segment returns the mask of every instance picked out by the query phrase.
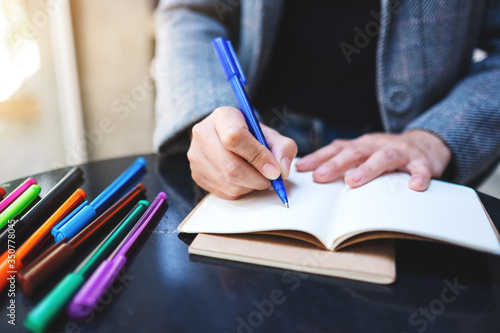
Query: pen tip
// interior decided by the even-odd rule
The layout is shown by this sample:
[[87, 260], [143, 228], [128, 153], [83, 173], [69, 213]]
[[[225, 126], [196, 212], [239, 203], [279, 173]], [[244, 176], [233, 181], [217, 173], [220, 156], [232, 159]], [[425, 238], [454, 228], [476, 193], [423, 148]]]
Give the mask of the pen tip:
[[288, 202], [284, 204], [287, 209], [289, 208], [289, 206]]

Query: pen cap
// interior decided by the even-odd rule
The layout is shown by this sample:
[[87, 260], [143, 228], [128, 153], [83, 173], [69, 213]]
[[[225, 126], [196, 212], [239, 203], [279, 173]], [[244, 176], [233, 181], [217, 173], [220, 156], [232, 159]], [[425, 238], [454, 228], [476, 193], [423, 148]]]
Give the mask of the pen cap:
[[2, 188], [0, 186], [0, 201], [6, 193], [6, 191]]
[[55, 237], [58, 231], [74, 217], [85, 207], [90, 203], [86, 200], [82, 203], [75, 209], [51, 229], [51, 234]]
[[13, 202], [25, 191], [31, 186], [37, 184], [36, 180], [32, 178], [28, 178], [15, 189], [6, 197], [0, 202], [0, 213], [2, 212]]
[[82, 247], [89, 241], [99, 235], [98, 230], [107, 230], [109, 226], [112, 226], [122, 219], [131, 208], [138, 202], [140, 198], [146, 191], [145, 186], [141, 183], [139, 183], [131, 190], [121, 198], [103, 213], [100, 215], [68, 242], [77, 252], [80, 247]]
[[[24, 265], [26, 265], [36, 252], [41, 249], [46, 242], [50, 237], [50, 227], [54, 224], [72, 208], [80, 203], [85, 198], [85, 192], [78, 188], [72, 196], [48, 219], [43, 224], [38, 230], [29, 237], [30, 238], [15, 250], [15, 260], [11, 261], [7, 260], [9, 253], [7, 250], [0, 258], [0, 291], [6, 286], [8, 281], [7, 279], [10, 275], [9, 271], [20, 271]], [[17, 243], [17, 236], [14, 241]]]
[[38, 195], [41, 189], [39, 185], [31, 185], [25, 192], [10, 205], [0, 214], [0, 229], [11, 219], [22, 212]]
[[74, 255], [74, 251], [72, 247], [68, 246], [68, 244], [60, 242], [54, 245], [51, 251], [46, 251], [43, 256], [41, 256], [26, 266], [18, 272], [17, 281], [19, 284], [21, 290], [25, 295], [30, 296], [34, 295], [52, 276], [61, 271], [61, 270], [69, 261]]
[[35, 256], [38, 251], [46, 244], [50, 237], [50, 232], [51, 228], [71, 212], [76, 207], [84, 201], [86, 194], [82, 189], [78, 189], [42, 224], [34, 233], [31, 234], [31, 235], [16, 252], [18, 262], [20, 261], [23, 265], [27, 264], [31, 258]]
[[36, 229], [40, 225], [40, 221], [44, 221], [76, 190], [78, 186], [83, 180], [83, 172], [79, 167], [75, 167], [65, 174], [65, 175], [57, 184], [53, 186], [45, 196], [32, 208], [28, 212], [22, 216], [20, 223], [24, 224], [21, 229], [18, 229], [17, 237], [21, 233], [27, 232], [32, 229]]
[[54, 235], [55, 242], [58, 242], [63, 239], [66, 238], [70, 239], [80, 231], [80, 230], [97, 216], [96, 210], [90, 205], [89, 205], [82, 208], [73, 218], [68, 221], [57, 230], [56, 231]]
[[32, 332], [46, 332], [50, 325], [62, 312], [73, 296], [84, 283], [84, 277], [78, 274], [70, 273], [29, 313], [24, 323], [25, 327]]
[[125, 256], [120, 256], [111, 261], [107, 260], [103, 261], [92, 275], [78, 292], [69, 305], [67, 309], [67, 314], [71, 319], [78, 320], [82, 320], [86, 319], [97, 305], [101, 296], [104, 294], [126, 262]]
[[237, 57], [233, 47], [231, 41], [225, 39], [221, 37], [218, 37], [213, 39], [211, 43], [220, 62], [226, 77], [226, 80], [230, 80], [231, 76], [237, 76], [242, 84], [246, 85], [247, 81]]
[[109, 257], [110, 260], [115, 256], [126, 255], [131, 248], [135, 243], [138, 238], [142, 233], [146, 227], [151, 221], [159, 216], [166, 205], [168, 197], [164, 192], [160, 192], [150, 205], [149, 207], [141, 217], [134, 227], [130, 232], [122, 241]]
[[106, 257], [110, 254], [133, 227], [150, 204], [145, 200], [140, 200], [121, 222], [114, 229], [87, 257], [74, 271], [79, 273], [88, 278], [92, 273]]

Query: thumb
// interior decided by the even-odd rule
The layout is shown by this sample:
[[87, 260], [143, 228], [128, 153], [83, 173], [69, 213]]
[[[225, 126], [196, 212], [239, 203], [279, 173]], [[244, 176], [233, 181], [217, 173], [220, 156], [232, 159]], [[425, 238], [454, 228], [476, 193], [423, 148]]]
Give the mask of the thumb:
[[251, 165], [265, 177], [271, 181], [279, 177], [281, 173], [281, 169], [280, 165], [272, 153], [253, 136], [250, 132], [243, 116], [239, 110], [232, 108], [227, 109], [233, 109], [223, 113], [223, 116], [216, 120], [215, 128], [218, 136], [223, 147], [244, 159], [248, 163]]

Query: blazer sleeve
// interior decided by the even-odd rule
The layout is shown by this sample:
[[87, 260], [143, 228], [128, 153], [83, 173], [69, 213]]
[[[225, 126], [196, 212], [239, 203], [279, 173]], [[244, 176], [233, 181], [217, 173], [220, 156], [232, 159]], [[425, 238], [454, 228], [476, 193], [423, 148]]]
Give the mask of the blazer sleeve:
[[161, 153], [169, 155], [177, 153], [184, 153], [188, 150], [190, 142], [190, 130], [194, 125], [208, 115], [216, 108], [223, 105], [237, 106], [229, 84], [227, 83], [211, 45], [211, 40], [219, 36], [236, 40], [237, 25], [233, 23], [239, 19], [239, 8], [234, 1], [190, 0], [161, 0], [155, 12], [156, 48], [152, 68], [156, 86], [154, 145], [155, 149]]
[[500, 1], [491, 1], [486, 13], [485, 23], [481, 33], [479, 47], [488, 53], [484, 60], [472, 64], [471, 70], [467, 76], [462, 79], [446, 97], [406, 126], [405, 130], [422, 129], [434, 133], [448, 145], [452, 153], [452, 161], [450, 166], [453, 171], [452, 181], [464, 184], [475, 183], [487, 170], [491, 170], [500, 157]]

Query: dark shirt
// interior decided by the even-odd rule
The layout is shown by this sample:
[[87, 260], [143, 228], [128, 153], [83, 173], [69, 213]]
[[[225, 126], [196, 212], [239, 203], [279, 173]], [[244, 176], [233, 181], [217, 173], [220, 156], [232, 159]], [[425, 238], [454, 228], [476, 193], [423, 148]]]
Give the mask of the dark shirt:
[[[299, 111], [309, 116], [318, 117], [328, 124], [336, 126], [362, 126], [368, 124], [377, 131], [382, 128], [376, 99], [375, 84], [375, 55], [379, 23], [380, 3], [375, 0], [328, 1], [312, 0], [288, 0], [285, 5], [280, 29], [270, 63], [261, 85], [255, 97], [254, 104], [261, 113], [268, 113], [274, 108], [281, 109], [286, 106], [290, 110]], [[358, 38], [356, 47], [355, 38]]]

